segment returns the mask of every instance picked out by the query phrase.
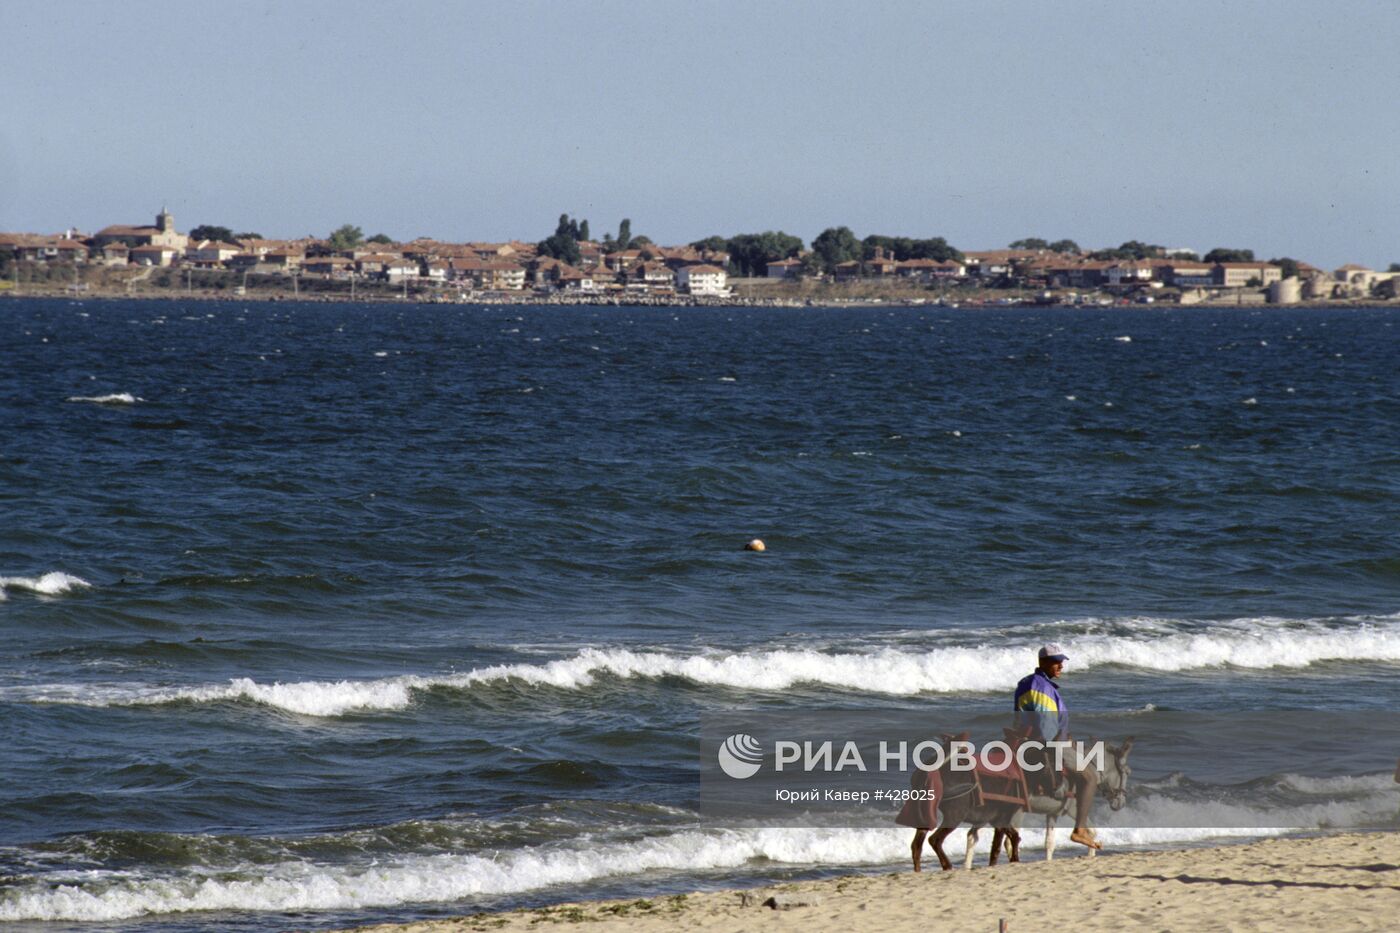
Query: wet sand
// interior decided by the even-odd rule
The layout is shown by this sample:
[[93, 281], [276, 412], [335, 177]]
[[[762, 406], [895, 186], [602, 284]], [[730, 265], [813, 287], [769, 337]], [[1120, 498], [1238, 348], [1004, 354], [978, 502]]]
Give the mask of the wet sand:
[[[864, 930], [916, 933], [935, 931], [997, 931], [1003, 920], [1009, 933], [1050, 929], [1098, 930], [1394, 930], [1400, 915], [1400, 833], [1368, 833], [1309, 838], [1289, 838], [1205, 848], [1062, 859], [987, 868], [983, 856], [973, 871], [935, 869], [900, 872], [785, 884], [762, 889], [700, 893], [638, 900], [588, 902], [438, 921], [361, 927], [356, 933], [456, 933], [481, 930], [537, 931], [561, 924], [585, 924], [589, 930], [645, 931]], [[763, 906], [772, 897], [780, 906]]]

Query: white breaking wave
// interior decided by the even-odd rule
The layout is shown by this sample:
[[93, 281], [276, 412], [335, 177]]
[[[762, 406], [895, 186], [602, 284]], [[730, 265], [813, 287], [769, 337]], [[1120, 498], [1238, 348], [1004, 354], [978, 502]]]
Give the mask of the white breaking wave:
[[430, 687], [430, 680], [411, 677], [366, 681], [312, 681], [288, 683], [259, 684], [248, 678], [236, 678], [227, 683], [188, 687], [165, 687], [136, 684], [48, 684], [0, 689], [0, 696], [34, 702], [104, 707], [156, 705], [179, 702], [210, 702], [246, 700], [263, 704], [301, 715], [327, 717], [339, 716], [356, 709], [400, 710], [410, 704], [412, 687]]
[[184, 877], [86, 876], [74, 884], [33, 883], [0, 894], [0, 921], [33, 920], [112, 921], [156, 914], [206, 910], [283, 911], [351, 909], [428, 902], [449, 902], [475, 896], [513, 894], [556, 885], [582, 884], [604, 878], [658, 871], [700, 871], [737, 868], [756, 858], [787, 864], [880, 864], [908, 854], [905, 830], [806, 830], [758, 829], [742, 830], [684, 831], [634, 842], [603, 843], [585, 847], [529, 848], [490, 855], [445, 855], [417, 856], [370, 866], [331, 866], [293, 861], [243, 874], [210, 872]]
[[5, 590], [10, 589], [28, 590], [41, 595], [60, 595], [79, 588], [85, 588], [91, 585], [86, 580], [63, 572], [53, 571], [38, 577], [0, 577], [0, 600], [6, 599]]
[[[976, 693], [1001, 691], [1025, 674], [1036, 645], [999, 643], [920, 649], [913, 645], [887, 646], [871, 651], [833, 653], [814, 649], [758, 649], [724, 654], [586, 647], [569, 657], [546, 662], [495, 665], [457, 674], [409, 675], [366, 681], [311, 681], [263, 684], [242, 677], [223, 684], [171, 687], [144, 685], [56, 685], [6, 688], [1, 694], [34, 701], [106, 706], [193, 701], [251, 700], [307, 716], [338, 716], [355, 709], [399, 710], [411, 704], [413, 692], [437, 688], [461, 689], [506, 682], [562, 689], [587, 689], [603, 677], [626, 679], [678, 678], [699, 685], [758, 691], [783, 691], [801, 685], [900, 696], [928, 693]], [[1117, 636], [1098, 634], [1062, 639], [1074, 670], [1112, 665], [1163, 672], [1224, 668], [1249, 669], [1299, 669], [1330, 660], [1400, 662], [1400, 617], [1389, 617], [1343, 626], [1261, 619], [1219, 623], [1201, 632], [1185, 632], [1164, 621], [1140, 620], [1137, 634]]]
[[145, 401], [144, 399], [125, 392], [98, 396], [72, 396], [67, 398], [67, 402], [83, 402], [99, 404], [134, 404]]
[[1338, 776], [1322, 777], [1292, 774], [1286, 774], [1279, 779], [1279, 783], [1283, 788], [1313, 795], [1356, 794], [1366, 793], [1370, 794], [1383, 793], [1393, 802], [1396, 788], [1393, 776], [1383, 774], [1359, 776], [1342, 775]]
[[1096, 830], [1102, 825], [1106, 838], [1121, 844], [1149, 844], [1173, 840], [1184, 831], [1173, 827], [1205, 823], [1219, 828], [1208, 831], [1215, 835], [1239, 835], [1274, 834], [1302, 830], [1352, 829], [1395, 825], [1397, 814], [1393, 777], [1386, 775], [1320, 777], [1286, 775], [1279, 779], [1279, 788], [1303, 792], [1303, 798], [1284, 803], [1210, 799], [1201, 796], [1216, 791], [1197, 789], [1189, 796], [1171, 796], [1150, 792], [1135, 795], [1130, 785], [1127, 806], [1120, 811], [1097, 810]]
[[[114, 921], [154, 915], [217, 910], [280, 912], [353, 909], [458, 901], [475, 897], [518, 894], [558, 885], [582, 885], [599, 880], [658, 872], [700, 873], [738, 869], [757, 859], [789, 866], [859, 866], [908, 864], [910, 829], [732, 829], [688, 830], [631, 841], [519, 849], [485, 855], [447, 854], [408, 857], [369, 865], [329, 865], [295, 861], [243, 870], [207, 868], [185, 876], [143, 876], [130, 872], [89, 872], [14, 885], [0, 895], [0, 921]], [[1213, 837], [1267, 835], [1269, 830], [1167, 829], [1105, 829], [1099, 835], [1109, 846], [1185, 843]], [[1023, 833], [1023, 853], [1033, 857], [1044, 832], [1029, 830]], [[964, 852], [965, 833], [959, 829], [944, 846], [951, 856]], [[983, 829], [976, 847], [985, 853], [992, 833]], [[1068, 844], [1068, 826], [1057, 830], [1057, 842]]]

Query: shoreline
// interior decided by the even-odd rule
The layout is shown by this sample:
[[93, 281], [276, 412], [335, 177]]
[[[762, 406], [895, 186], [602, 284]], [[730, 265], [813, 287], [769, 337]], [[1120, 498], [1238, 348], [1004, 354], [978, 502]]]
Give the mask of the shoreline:
[[924, 307], [951, 310], [990, 310], [1060, 308], [1089, 311], [1117, 309], [1152, 310], [1317, 310], [1400, 309], [1400, 300], [1359, 299], [1276, 304], [1223, 301], [1186, 304], [1165, 301], [1146, 305], [1128, 302], [1106, 305], [1053, 302], [1045, 303], [1026, 298], [978, 297], [957, 299], [890, 297], [704, 297], [640, 298], [624, 299], [588, 296], [478, 296], [464, 299], [442, 296], [404, 297], [374, 294], [355, 297], [312, 293], [296, 296], [279, 293], [234, 295], [218, 292], [187, 292], [171, 289], [132, 294], [102, 291], [67, 292], [59, 290], [17, 294], [12, 290], [0, 290], [0, 302], [9, 300], [126, 301], [175, 301], [239, 303], [428, 305], [439, 306], [674, 308], [834, 308], [857, 307]]
[[[300, 304], [347, 304], [496, 306], [696, 307], [798, 307], [821, 306], [825, 303], [776, 298], [744, 298], [680, 297], [663, 300], [636, 298], [626, 300], [587, 296], [561, 298], [557, 296], [499, 297], [474, 297], [465, 299], [443, 296], [417, 296], [408, 298], [374, 294], [351, 298], [347, 295], [309, 294], [297, 296], [280, 293], [234, 295], [223, 293], [185, 292], [173, 290], [129, 294], [118, 292], [51, 292], [15, 294], [12, 290], [0, 291], [0, 300], [55, 299], [78, 302], [89, 301], [173, 301], [178, 300], [231, 303], [244, 302]], [[875, 306], [902, 304], [886, 300], [852, 300], [832, 299], [831, 306], [870, 304]]]
[[346, 928], [336, 933], [458, 933], [481, 930], [517, 931], [546, 929], [553, 924], [587, 924], [587, 929], [647, 932], [680, 928], [714, 933], [760, 929], [867, 929], [909, 933], [948, 930], [996, 931], [1003, 920], [1011, 933], [1041, 929], [1047, 924], [1079, 930], [1277, 930], [1292, 925], [1306, 929], [1384, 930], [1400, 912], [1400, 832], [1373, 832], [1268, 839], [1206, 847], [1130, 852], [986, 867], [986, 853], [980, 853], [974, 871], [902, 871], [783, 883], [749, 890], [735, 889], [636, 899], [568, 902], [546, 907]]

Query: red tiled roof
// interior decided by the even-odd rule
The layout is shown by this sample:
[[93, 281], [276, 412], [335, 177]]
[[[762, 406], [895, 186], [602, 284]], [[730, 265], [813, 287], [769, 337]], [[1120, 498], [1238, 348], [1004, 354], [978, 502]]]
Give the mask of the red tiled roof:
[[473, 258], [453, 258], [450, 263], [453, 270], [474, 271], [523, 271], [524, 267], [520, 263], [497, 261], [490, 261]]
[[1043, 255], [1040, 251], [1032, 250], [1007, 250], [973, 251], [964, 251], [964, 255], [969, 261], [986, 262], [1009, 262], [1019, 259], [1023, 260], [1030, 259]]

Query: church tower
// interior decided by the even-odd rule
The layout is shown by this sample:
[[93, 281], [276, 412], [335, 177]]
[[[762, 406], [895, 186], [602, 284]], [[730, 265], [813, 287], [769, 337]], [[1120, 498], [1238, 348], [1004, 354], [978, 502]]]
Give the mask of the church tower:
[[182, 252], [188, 247], [188, 236], [177, 233], [173, 216], [163, 205], [161, 211], [156, 217], [155, 233], [151, 234], [149, 242], [153, 245], [168, 246]]

